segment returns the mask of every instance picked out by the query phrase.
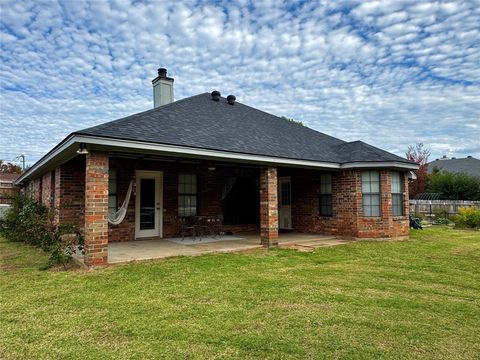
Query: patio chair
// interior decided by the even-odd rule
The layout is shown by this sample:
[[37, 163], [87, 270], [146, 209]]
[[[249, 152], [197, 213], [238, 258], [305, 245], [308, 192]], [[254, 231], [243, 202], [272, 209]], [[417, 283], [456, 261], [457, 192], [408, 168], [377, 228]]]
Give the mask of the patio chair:
[[209, 217], [204, 217], [202, 223], [202, 229], [204, 234], [215, 238], [221, 236], [222, 234], [223, 227], [222, 226], [223, 220], [221, 216], [207, 216]]
[[188, 217], [184, 217], [180, 218], [182, 240], [184, 240], [186, 235], [190, 236], [194, 239], [196, 239], [199, 234], [198, 217], [192, 216]]

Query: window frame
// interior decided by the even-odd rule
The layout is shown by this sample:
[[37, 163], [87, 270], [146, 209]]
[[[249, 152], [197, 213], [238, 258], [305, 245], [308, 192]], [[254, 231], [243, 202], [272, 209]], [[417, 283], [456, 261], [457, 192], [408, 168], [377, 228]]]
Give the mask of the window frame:
[[[181, 218], [196, 216], [198, 215], [198, 178], [197, 174], [191, 173], [179, 173], [178, 176], [178, 216]], [[185, 181], [188, 178], [190, 182]], [[190, 180], [195, 179], [195, 182]], [[183, 177], [184, 181], [181, 181]], [[193, 211], [190, 210], [193, 208]]]
[[333, 205], [332, 174], [330, 173], [320, 174], [320, 179], [319, 202], [319, 215], [322, 217], [333, 217]]
[[[392, 216], [397, 217], [404, 216], [404, 201], [403, 197], [404, 189], [404, 184], [402, 180], [402, 172], [391, 171], [391, 185], [392, 207]], [[398, 182], [394, 182], [394, 180], [398, 175]]]
[[[382, 212], [381, 203], [381, 176], [380, 171], [376, 170], [361, 171], [362, 200], [362, 211], [363, 217], [375, 218], [376, 217], [381, 217]], [[372, 174], [377, 180], [378, 181], [372, 181]], [[368, 173], [368, 182], [365, 178]], [[377, 210], [378, 208], [378, 213], [373, 209]], [[373, 204], [374, 202], [379, 204]], [[368, 188], [368, 191], [365, 190]]]
[[[113, 168], [110, 168], [108, 174], [109, 175], [108, 182], [108, 213], [111, 215], [115, 215], [119, 208], [118, 205], [118, 173], [117, 169]], [[114, 201], [115, 205], [111, 207], [111, 203], [110, 199], [115, 199]], [[112, 191], [112, 186], [111, 186], [114, 181], [115, 185], [115, 191]], [[112, 173], [114, 173], [114, 175], [112, 178]]]

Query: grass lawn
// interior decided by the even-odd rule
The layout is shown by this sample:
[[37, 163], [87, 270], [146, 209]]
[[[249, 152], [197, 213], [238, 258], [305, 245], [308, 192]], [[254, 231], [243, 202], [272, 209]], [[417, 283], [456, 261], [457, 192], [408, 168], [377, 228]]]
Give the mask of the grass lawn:
[[0, 359], [97, 359], [214, 358], [411, 359], [480, 359], [480, 232], [451, 230], [446, 228], [431, 228], [412, 233], [411, 241], [395, 242], [360, 242], [303, 253], [292, 250], [259, 251], [239, 254], [223, 254], [176, 258], [163, 261], [118, 266], [92, 271], [43, 271], [38, 269], [47, 262], [46, 254], [29, 246], [0, 240]]

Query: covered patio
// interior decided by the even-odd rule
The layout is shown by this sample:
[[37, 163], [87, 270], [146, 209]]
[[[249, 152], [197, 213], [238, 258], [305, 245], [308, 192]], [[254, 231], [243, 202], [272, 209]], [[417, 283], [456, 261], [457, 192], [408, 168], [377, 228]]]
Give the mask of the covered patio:
[[[200, 238], [172, 238], [140, 240], [111, 243], [108, 244], [108, 264], [118, 264], [138, 261], [142, 261], [167, 258], [179, 256], [194, 256], [212, 253], [222, 253], [248, 251], [265, 248], [260, 243], [260, 235], [256, 233], [242, 233], [233, 235], [224, 235], [216, 237], [209, 236]], [[295, 249], [301, 251], [312, 251], [316, 248], [340, 245], [354, 241], [353, 239], [347, 239], [326, 235], [310, 234], [291, 232], [279, 234], [278, 245], [281, 248], [286, 248]], [[77, 262], [84, 265], [84, 256], [78, 253], [73, 256]]]

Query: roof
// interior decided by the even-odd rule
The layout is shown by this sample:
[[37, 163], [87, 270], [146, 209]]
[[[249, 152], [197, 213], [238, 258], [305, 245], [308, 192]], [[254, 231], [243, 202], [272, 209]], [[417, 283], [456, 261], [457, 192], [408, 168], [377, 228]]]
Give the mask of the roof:
[[347, 142], [309, 128], [288, 119], [281, 118], [238, 102], [233, 105], [228, 104], [225, 98], [221, 97], [219, 101], [213, 101], [210, 93], [203, 93], [123, 118], [72, 133], [50, 151], [16, 180], [17, 184], [28, 178], [35, 177], [74, 157], [80, 145], [88, 145], [89, 149], [108, 151], [139, 152], [171, 156], [206, 158], [210, 159], [253, 163], [262, 165], [295, 166], [329, 169], [373, 167], [398, 168], [405, 170], [417, 169], [418, 165], [406, 159], [360, 141]]
[[405, 159], [360, 141], [349, 143], [288, 120], [237, 102], [233, 105], [228, 104], [224, 98], [214, 102], [209, 93], [203, 93], [143, 112], [76, 132], [79, 135], [98, 136], [111, 138], [199, 148], [204, 149], [296, 159], [336, 163], [361, 162], [387, 162], [385, 161], [412, 163]]
[[4, 183], [13, 184], [16, 179], [20, 177], [20, 174], [12, 173], [0, 173], [0, 183]]
[[467, 157], [465, 158], [456, 158], [448, 159], [446, 158], [438, 159], [427, 164], [428, 166], [428, 172], [430, 173], [436, 168], [440, 170], [456, 173], [463, 172], [475, 176], [480, 177], [480, 160], [472, 157]]

